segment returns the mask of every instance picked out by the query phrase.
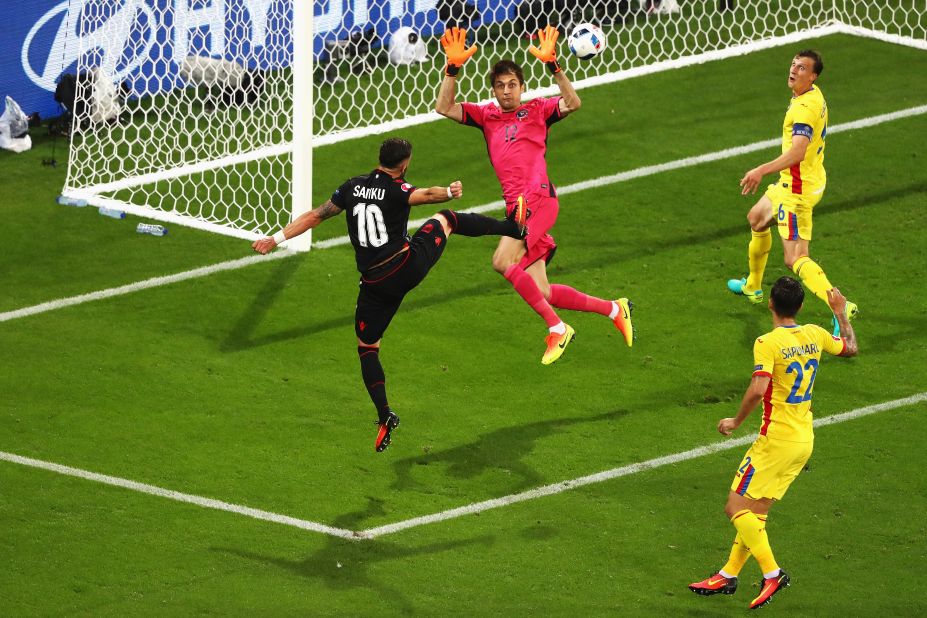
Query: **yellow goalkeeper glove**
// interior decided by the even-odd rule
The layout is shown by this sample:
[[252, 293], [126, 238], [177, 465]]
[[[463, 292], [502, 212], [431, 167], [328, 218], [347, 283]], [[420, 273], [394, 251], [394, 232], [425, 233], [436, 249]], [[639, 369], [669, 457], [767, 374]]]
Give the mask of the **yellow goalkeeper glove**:
[[478, 49], [476, 45], [471, 45], [468, 49], [466, 46], [466, 29], [456, 27], [452, 27], [445, 32], [441, 39], [441, 43], [447, 58], [447, 63], [445, 73], [449, 76], [456, 76], [463, 65], [467, 60], [475, 54]]
[[540, 45], [540, 49], [532, 43], [528, 51], [537, 58], [546, 64], [551, 73], [555, 74], [562, 71], [556, 59], [556, 42], [559, 36], [559, 31], [554, 27], [549, 25], [538, 31], [538, 36]]

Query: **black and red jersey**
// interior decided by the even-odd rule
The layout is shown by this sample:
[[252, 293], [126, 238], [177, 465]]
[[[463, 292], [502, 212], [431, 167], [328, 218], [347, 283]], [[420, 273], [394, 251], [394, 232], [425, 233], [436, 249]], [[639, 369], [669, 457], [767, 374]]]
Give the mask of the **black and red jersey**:
[[333, 193], [331, 200], [334, 205], [346, 211], [348, 233], [356, 254], [357, 269], [362, 273], [372, 266], [386, 259], [401, 249], [408, 241], [409, 198], [415, 187], [401, 178], [394, 178], [380, 169], [376, 169], [368, 174], [354, 177], [346, 181]]

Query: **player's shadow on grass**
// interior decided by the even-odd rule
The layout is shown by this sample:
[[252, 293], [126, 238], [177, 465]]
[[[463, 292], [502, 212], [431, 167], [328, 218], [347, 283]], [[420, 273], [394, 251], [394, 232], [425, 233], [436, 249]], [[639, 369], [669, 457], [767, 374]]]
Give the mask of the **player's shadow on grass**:
[[[601, 268], [603, 264], [620, 263], [649, 255], [730, 238], [742, 238], [745, 247], [750, 235], [744, 212], [743, 224], [716, 229], [711, 231], [699, 230], [661, 240], [642, 247], [635, 244], [615, 244], [612, 239], [572, 251], [566, 246], [552, 264], [550, 271], [551, 281], [567, 283], [561, 277], [587, 270]], [[287, 280], [301, 263], [301, 259], [288, 259], [282, 261], [249, 308], [236, 323], [220, 348], [224, 352], [233, 352], [305, 337], [338, 328], [350, 329], [353, 325], [353, 305], [332, 308], [339, 316], [256, 338], [252, 337], [254, 330], [272, 306]], [[422, 289], [413, 291], [399, 310], [401, 314], [499, 291], [507, 286], [500, 277], [491, 274], [490, 253], [486, 257], [487, 276], [478, 284], [459, 288], [454, 291], [428, 294], [429, 282], [427, 278], [422, 284]], [[893, 189], [825, 205], [815, 213], [816, 218], [834, 216], [840, 213], [863, 208], [921, 193], [927, 193], [927, 182], [922, 181]], [[572, 259], [583, 254], [594, 255], [589, 259]], [[512, 303], [517, 301], [512, 291]], [[720, 286], [724, 283], [722, 275]]]
[[[216, 547], [211, 550], [279, 567], [299, 576], [317, 580], [332, 590], [358, 589], [371, 590], [379, 599], [390, 599], [382, 610], [401, 606], [402, 613], [411, 614], [415, 608], [401, 593], [401, 587], [391, 586], [392, 577], [386, 571], [382, 580], [374, 578], [370, 573], [371, 567], [382, 562], [416, 559], [421, 556], [439, 553], [457, 551], [465, 547], [479, 544], [490, 547], [495, 541], [494, 537], [485, 535], [465, 540], [457, 540], [419, 545], [405, 544], [384, 539], [364, 540], [350, 540], [326, 535], [325, 545], [303, 559], [290, 559], [236, 548]], [[335, 527], [354, 530], [364, 527], [364, 522], [386, 514], [382, 498], [368, 497], [367, 509], [347, 513], [336, 518], [331, 524]]]
[[[873, 311], [870, 308], [869, 315], [864, 316], [869, 320], [877, 321], [882, 334], [874, 335], [865, 332], [860, 338], [860, 354], [867, 357], [871, 354], [888, 354], [895, 353], [901, 348], [909, 345], [913, 341], [921, 341], [927, 329], [927, 315], [917, 317], [913, 316], [885, 315], [872, 315]], [[864, 331], [868, 328], [862, 325]]]
[[753, 306], [749, 305], [749, 301], [744, 298], [739, 298], [738, 301], [742, 303], [746, 312], [743, 316], [738, 316], [741, 320], [743, 331], [742, 338], [744, 348], [752, 350], [756, 338], [771, 330], [773, 326], [772, 322], [771, 313], [767, 310], [762, 313], [755, 311]]
[[231, 328], [227, 337], [220, 345], [220, 350], [224, 352], [240, 350], [253, 347], [250, 338], [254, 330], [264, 319], [289, 281], [301, 265], [303, 260], [290, 258], [277, 261], [265, 283], [245, 312]]
[[443, 451], [431, 452], [398, 460], [393, 463], [396, 479], [393, 484], [393, 489], [404, 490], [413, 489], [422, 486], [414, 478], [414, 471], [425, 466], [438, 466], [443, 468], [447, 476], [464, 479], [475, 478], [490, 470], [504, 471], [512, 475], [514, 483], [507, 491], [514, 492], [540, 485], [545, 479], [522, 459], [533, 450], [536, 441], [563, 431], [569, 426], [610, 421], [615, 420], [630, 413], [626, 410], [616, 410], [589, 417], [559, 418], [550, 418], [522, 425], [502, 428], [481, 436], [474, 442], [453, 447]]
[[[750, 238], [750, 228], [746, 219], [747, 209], [744, 207], [739, 224], [710, 230], [696, 230], [662, 239], [652, 239], [644, 246], [616, 245], [613, 238], [604, 239], [599, 243], [588, 245], [595, 248], [596, 259], [583, 262], [571, 260], [556, 272], [565, 273], [599, 267], [604, 263], [614, 260], [630, 260], [643, 255], [652, 255], [690, 246], [702, 245], [729, 238], [742, 239], [744, 250]], [[814, 219], [830, 218], [841, 213], [869, 207], [919, 194], [927, 194], [927, 181], [918, 181], [907, 185], [883, 191], [834, 202], [825, 201], [823, 206], [815, 206]], [[779, 237], [774, 225], [772, 229], [774, 240]], [[754, 197], [758, 200], [762, 194], [758, 193]], [[671, 231], [677, 231], [670, 227], [662, 226]], [[773, 246], [781, 244], [777, 240]]]

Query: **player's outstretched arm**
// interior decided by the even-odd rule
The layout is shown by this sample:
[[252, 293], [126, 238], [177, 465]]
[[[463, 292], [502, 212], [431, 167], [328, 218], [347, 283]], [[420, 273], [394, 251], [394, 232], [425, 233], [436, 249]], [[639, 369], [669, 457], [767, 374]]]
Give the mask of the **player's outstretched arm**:
[[771, 173], [776, 173], [800, 163], [804, 159], [807, 148], [810, 143], [810, 139], [802, 135], [794, 135], [790, 150], [773, 160], [748, 171], [741, 180], [742, 194], [755, 193], [764, 176]]
[[456, 102], [456, 78], [447, 74], [442, 81], [435, 104], [435, 111], [440, 114], [457, 122], [462, 122], [463, 118], [463, 109], [461, 105]]
[[851, 357], [858, 354], [858, 344], [854, 330], [850, 323], [846, 313], [846, 299], [836, 287], [827, 291], [828, 303], [831, 308], [840, 327], [840, 332], [844, 342], [844, 349], [840, 356]]
[[545, 64], [552, 73], [560, 91], [561, 97], [559, 105], [561, 115], [564, 116], [579, 109], [581, 105], [581, 101], [575, 89], [557, 62], [556, 51], [556, 43], [560, 32], [554, 27], [549, 25], [538, 31], [539, 47], [532, 44], [529, 48], [529, 52]]
[[750, 415], [762, 398], [768, 387], [771, 378], [766, 375], [757, 375], [752, 378], [751, 382], [744, 395], [736, 417], [721, 419], [718, 424], [717, 430], [725, 436], [730, 435], [732, 431], [739, 427], [746, 418]]
[[420, 188], [413, 191], [409, 198], [409, 206], [415, 206], [425, 204], [443, 203], [455, 199], [459, 199], [462, 195], [462, 183], [459, 181], [454, 181], [448, 186], [438, 186], [427, 188]]
[[260, 239], [251, 244], [254, 250], [262, 254], [266, 254], [286, 240], [296, 237], [317, 226], [323, 221], [343, 211], [329, 200], [322, 205], [299, 216], [292, 222], [272, 236]]
[[580, 109], [581, 105], [581, 99], [563, 70], [554, 74], [554, 78], [559, 88], [561, 96], [559, 104], [559, 109], [561, 116], [565, 116]]
[[441, 43], [447, 58], [445, 69], [445, 75], [440, 86], [435, 105], [435, 111], [460, 123], [463, 118], [462, 107], [456, 101], [456, 78], [464, 63], [475, 54], [478, 48], [475, 44], [466, 48], [466, 29], [452, 27], [445, 32], [441, 39]]

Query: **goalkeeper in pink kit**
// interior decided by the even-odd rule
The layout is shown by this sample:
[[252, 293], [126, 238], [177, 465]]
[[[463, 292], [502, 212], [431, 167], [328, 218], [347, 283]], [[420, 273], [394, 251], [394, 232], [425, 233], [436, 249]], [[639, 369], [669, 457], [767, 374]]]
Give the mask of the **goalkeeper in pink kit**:
[[502, 238], [493, 256], [493, 268], [507, 279], [527, 304], [545, 320], [549, 330], [541, 363], [548, 364], [558, 360], [575, 335], [574, 329], [561, 320], [554, 308], [598, 313], [608, 317], [622, 334], [628, 346], [632, 345], [631, 303], [625, 298], [612, 301], [590, 296], [565, 285], [548, 283], [546, 268], [557, 247], [549, 231], [556, 221], [559, 209], [555, 187], [548, 177], [545, 157], [549, 127], [580, 108], [580, 98], [556, 61], [556, 43], [559, 33], [556, 28], [549, 26], [539, 32], [540, 48], [532, 45], [528, 50], [547, 66], [559, 87], [560, 96], [522, 102], [525, 85], [522, 69], [511, 60], [501, 60], [493, 66], [488, 81], [497, 102], [482, 105], [456, 102], [456, 80], [461, 67], [478, 50], [475, 45], [466, 48], [465, 29], [450, 28], [441, 39], [448, 60], [435, 107], [437, 112], [460, 123], [480, 129], [486, 141], [491, 163], [502, 187], [507, 215], [521, 226], [528, 226], [525, 239]]

